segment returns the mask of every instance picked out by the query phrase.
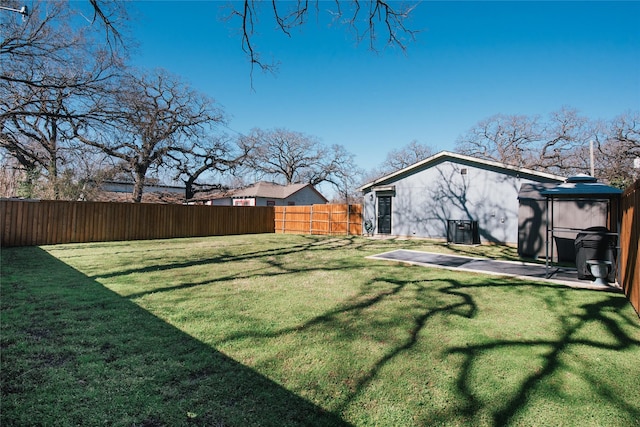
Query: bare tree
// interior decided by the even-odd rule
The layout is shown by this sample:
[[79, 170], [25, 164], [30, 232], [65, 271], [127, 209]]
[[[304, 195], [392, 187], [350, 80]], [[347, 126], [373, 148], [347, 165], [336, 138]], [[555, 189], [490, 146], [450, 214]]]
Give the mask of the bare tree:
[[58, 198], [61, 190], [58, 179], [61, 171], [68, 177], [72, 166], [60, 170], [67, 160], [70, 143], [70, 121], [79, 119], [88, 120], [91, 114], [88, 100], [105, 91], [109, 81], [119, 72], [122, 62], [117, 53], [106, 48], [97, 35], [100, 30], [95, 26], [89, 25], [84, 18], [78, 22], [79, 13], [65, 1], [33, 2], [27, 19], [7, 18], [1, 26], [0, 58], [3, 65], [0, 69], [0, 147], [16, 159], [24, 170], [26, 179], [31, 180], [43, 177], [48, 181], [48, 191], [40, 196]]
[[546, 121], [538, 117], [496, 115], [480, 122], [458, 139], [456, 148], [459, 152], [480, 158], [551, 173], [568, 176], [578, 173], [590, 173], [590, 140], [594, 141], [598, 152], [595, 162], [596, 177], [619, 186], [630, 183], [634, 175], [633, 162], [636, 157], [640, 157], [640, 119], [637, 112], [628, 112], [608, 121], [595, 121], [579, 115], [575, 109], [564, 108], [550, 114]]
[[481, 121], [456, 141], [456, 150], [461, 153], [484, 159], [526, 168], [528, 160], [532, 158], [533, 146], [541, 137], [541, 131], [538, 117], [530, 117], [522, 115], [506, 115], [498, 114]]
[[113, 48], [122, 47], [123, 43], [122, 28], [125, 24], [128, 18], [126, 10], [126, 2], [122, 0], [88, 0], [93, 9], [93, 13], [91, 21], [93, 23], [100, 22], [104, 30], [107, 43]]
[[[2, 110], [0, 117], [0, 147], [17, 160], [26, 172], [25, 176], [30, 179], [41, 178], [46, 181], [40, 188], [45, 191], [30, 196], [35, 196], [59, 199], [62, 193], [73, 194], [65, 186], [72, 184], [68, 178], [75, 175], [76, 162], [84, 158], [73, 153], [87, 151], [85, 147], [81, 147], [73, 141], [73, 124], [81, 121], [85, 123], [97, 120], [101, 122], [105, 120], [105, 113], [91, 104], [92, 92], [102, 95], [101, 90], [108, 90], [105, 84], [93, 85], [84, 85], [76, 87], [59, 87], [24, 85], [10, 85], [10, 90], [0, 82], [0, 92], [4, 94], [0, 99]], [[67, 179], [62, 181], [58, 179], [62, 172]]]
[[36, 167], [27, 168], [14, 157], [5, 152], [0, 151], [0, 197], [15, 197], [34, 198], [39, 192], [37, 188], [39, 183], [38, 179], [39, 171]]
[[[272, 71], [276, 64], [263, 61], [254, 41], [260, 16], [270, 14], [278, 30], [290, 38], [294, 29], [306, 25], [312, 16], [325, 12], [331, 17], [334, 24], [343, 25], [353, 32], [358, 43], [368, 39], [369, 48], [376, 52], [382, 47], [395, 47], [405, 50], [407, 43], [414, 40], [417, 30], [410, 29], [406, 23], [419, 1], [404, 3], [381, 0], [360, 0], [324, 2], [317, 0], [298, 0], [294, 2], [244, 0], [240, 2], [230, 2], [225, 18], [226, 22], [238, 20], [241, 36], [241, 48], [248, 56], [253, 70], [254, 65], [265, 71]], [[104, 28], [109, 41], [120, 41], [119, 25], [121, 13], [124, 9], [122, 1], [88, 0], [93, 8], [93, 22], [100, 22]]]
[[428, 145], [419, 143], [417, 140], [413, 140], [408, 144], [400, 148], [391, 150], [387, 155], [383, 165], [383, 168], [388, 170], [388, 173], [402, 169], [428, 158], [433, 154], [433, 149]]
[[[58, 179], [60, 163], [64, 161], [64, 147], [66, 141], [61, 116], [65, 115], [65, 96], [61, 90], [53, 90], [42, 88], [29, 88], [30, 95], [28, 104], [34, 105], [37, 110], [34, 114], [13, 114], [8, 117], [3, 117], [2, 124], [2, 133], [0, 137], [0, 146], [18, 160], [24, 170], [28, 172], [27, 176], [34, 178], [34, 174], [45, 174], [50, 186], [51, 192], [48, 196], [54, 199], [58, 199], [59, 193]], [[7, 99], [2, 99], [1, 104], [5, 107]]]
[[325, 168], [325, 181], [331, 183], [337, 195], [338, 199], [341, 203], [353, 203], [360, 200], [357, 189], [364, 173], [362, 169], [356, 165], [354, 155], [346, 150], [343, 146], [337, 145], [331, 146], [331, 153]]
[[[122, 50], [110, 48], [100, 36], [102, 27], [87, 21], [80, 11], [74, 8], [65, 0], [35, 1], [25, 22], [15, 16], [4, 21], [0, 28], [2, 39], [0, 43], [0, 58], [5, 66], [0, 69], [0, 81], [21, 85], [52, 88], [76, 88], [102, 81], [110, 77], [108, 71], [112, 70], [114, 65], [120, 65]], [[113, 21], [121, 24], [126, 18], [126, 12], [121, 2], [108, 3], [110, 12], [107, 17], [103, 7], [102, 13], [107, 21], [109, 28], [113, 28]], [[107, 2], [91, 1], [97, 5]]]
[[434, 152], [432, 147], [426, 144], [422, 144], [416, 140], [414, 140], [404, 146], [394, 149], [387, 153], [384, 161], [379, 165], [365, 172], [363, 171], [360, 176], [361, 180], [358, 185], [359, 186], [367, 182], [373, 181], [379, 178], [405, 168], [416, 163], [426, 159], [431, 156]]
[[575, 170], [575, 163], [569, 154], [574, 153], [589, 139], [591, 125], [588, 119], [579, 115], [575, 109], [563, 108], [550, 114], [547, 121], [538, 116], [512, 115], [496, 115], [481, 121], [457, 140], [456, 147], [458, 152], [480, 158], [521, 167], [553, 173], [565, 174]]
[[171, 159], [170, 154], [177, 159], [177, 153], [192, 154], [194, 147], [193, 140], [201, 140], [209, 129], [218, 124], [224, 122], [224, 116], [222, 111], [213, 100], [192, 89], [178, 78], [162, 70], [158, 70], [149, 74], [131, 74], [123, 78], [118, 91], [114, 92], [109, 122], [103, 127], [92, 127], [90, 123], [80, 121], [74, 128], [74, 136], [86, 144], [100, 149], [105, 153], [120, 160], [134, 178], [133, 202], [140, 202], [148, 172], [162, 167]]
[[527, 168], [563, 175], [570, 175], [576, 173], [580, 170], [582, 157], [581, 150], [593, 134], [593, 126], [591, 121], [587, 118], [579, 115], [575, 109], [565, 107], [550, 114], [546, 122], [540, 122], [539, 141], [532, 141], [528, 156], [524, 163]]
[[299, 183], [308, 183], [314, 186], [324, 182], [330, 183], [341, 193], [347, 192], [351, 177], [356, 177], [360, 173], [353, 160], [353, 155], [340, 145], [325, 146], [315, 137], [301, 133], [280, 128], [267, 131], [255, 128], [248, 136], [244, 137], [247, 145], [251, 145], [253, 149], [247, 160], [247, 167], [261, 176], [280, 181], [286, 184]]
[[[307, 24], [312, 15], [318, 15], [325, 10], [332, 18], [334, 23], [344, 25], [354, 32], [358, 42], [368, 39], [370, 49], [377, 51], [381, 45], [397, 47], [405, 51], [407, 42], [414, 40], [416, 31], [408, 28], [406, 22], [417, 3], [392, 5], [392, 1], [376, 0], [363, 1], [359, 0], [326, 2], [302, 0], [291, 2], [243, 0], [239, 7], [232, 5], [226, 20], [240, 20], [242, 50], [248, 55], [252, 67], [257, 66], [263, 70], [270, 71], [274, 69], [275, 64], [263, 61], [254, 42], [259, 16], [270, 13], [278, 29], [290, 38], [292, 30]], [[379, 34], [384, 34], [382, 43], [379, 38]]]
[[283, 180], [285, 184], [308, 182], [314, 185], [322, 181], [323, 163], [327, 155], [328, 150], [317, 138], [300, 132], [291, 131], [286, 129], [279, 128], [272, 130], [253, 129], [249, 135], [243, 138], [245, 144], [255, 147], [252, 154], [248, 159], [247, 166], [260, 175], [276, 180]]
[[640, 112], [629, 111], [616, 117], [604, 125], [604, 132], [596, 133], [594, 138], [597, 148], [595, 165], [596, 169], [596, 176], [601, 177], [612, 185], [623, 189], [632, 184], [636, 179], [640, 178], [640, 170], [634, 167], [634, 161], [640, 158]]
[[[205, 135], [205, 138], [192, 140], [189, 150], [172, 151], [168, 152], [166, 166], [175, 173], [174, 179], [183, 181], [185, 185], [185, 196], [187, 200], [192, 199], [199, 192], [222, 188], [225, 186], [220, 182], [223, 176], [234, 173], [243, 163], [253, 148], [243, 139], [233, 140], [226, 135]], [[205, 184], [197, 181], [206, 176], [218, 178], [218, 182]]]

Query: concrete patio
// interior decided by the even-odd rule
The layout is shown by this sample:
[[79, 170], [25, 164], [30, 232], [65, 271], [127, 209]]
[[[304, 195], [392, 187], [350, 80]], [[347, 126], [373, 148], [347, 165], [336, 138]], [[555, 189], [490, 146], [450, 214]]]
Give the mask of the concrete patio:
[[576, 268], [552, 266], [549, 267], [549, 277], [547, 277], [547, 270], [544, 264], [509, 261], [500, 261], [488, 259], [460, 256], [401, 249], [366, 257], [372, 259], [400, 262], [428, 267], [487, 274], [554, 283], [576, 288], [613, 292], [619, 293], [623, 291], [616, 282], [608, 285], [601, 285], [595, 284], [589, 280], [578, 280]]

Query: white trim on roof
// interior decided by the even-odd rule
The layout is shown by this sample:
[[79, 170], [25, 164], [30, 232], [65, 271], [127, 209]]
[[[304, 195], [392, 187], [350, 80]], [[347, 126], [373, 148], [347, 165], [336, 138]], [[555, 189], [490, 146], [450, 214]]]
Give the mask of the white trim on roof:
[[426, 159], [387, 175], [361, 186], [358, 190], [362, 192], [378, 184], [389, 180], [395, 177], [406, 173], [430, 163], [446, 158], [463, 161], [480, 165], [493, 167], [522, 173], [560, 182], [564, 182], [566, 178], [562, 176], [541, 172], [493, 161], [481, 159], [461, 154], [446, 151], [442, 151]]

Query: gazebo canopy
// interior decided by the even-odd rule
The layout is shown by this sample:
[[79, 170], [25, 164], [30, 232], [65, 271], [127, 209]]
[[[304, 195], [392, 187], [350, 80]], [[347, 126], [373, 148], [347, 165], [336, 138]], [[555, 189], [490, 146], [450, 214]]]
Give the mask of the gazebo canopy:
[[622, 194], [622, 190], [604, 184], [597, 181], [597, 179], [588, 175], [579, 175], [567, 179], [565, 183], [559, 184], [555, 187], [543, 190], [540, 194], [550, 198], [563, 197], [605, 198], [614, 198]]
[[[546, 247], [545, 254], [546, 260], [547, 278], [549, 275], [549, 255], [553, 253], [554, 238], [558, 237], [556, 233], [578, 232], [583, 233], [587, 233], [590, 231], [578, 229], [570, 224], [562, 226], [554, 222], [553, 206], [556, 204], [563, 204], [570, 201], [581, 200], [588, 201], [607, 200], [607, 209], [606, 230], [613, 230], [607, 232], [608, 235], [617, 235], [620, 228], [619, 221], [619, 208], [620, 198], [622, 191], [616, 188], [598, 182], [597, 179], [588, 175], [581, 174], [567, 179], [565, 183], [559, 184], [554, 187], [540, 191], [541, 195], [545, 196], [547, 205], [546, 236]], [[549, 213], [549, 205], [551, 205], [551, 216]]]

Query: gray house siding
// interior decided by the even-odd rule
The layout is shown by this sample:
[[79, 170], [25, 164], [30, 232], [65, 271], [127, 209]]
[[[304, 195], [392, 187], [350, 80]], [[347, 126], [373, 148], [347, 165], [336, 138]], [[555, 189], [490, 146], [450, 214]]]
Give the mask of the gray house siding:
[[[523, 185], [519, 194], [519, 217], [518, 252], [520, 256], [534, 258], [542, 258], [546, 257], [547, 207], [546, 197], [539, 193], [544, 190], [555, 187], [555, 185]], [[580, 229], [584, 229], [596, 226], [606, 226], [608, 214], [608, 200], [594, 198], [590, 199], [575, 200], [571, 199], [563, 200], [556, 199], [548, 205], [553, 211], [553, 224]], [[551, 258], [561, 261], [575, 261], [574, 242], [578, 231], [555, 231], [554, 236], [554, 244], [549, 246]]]
[[306, 187], [289, 196], [286, 201], [282, 201], [282, 205], [288, 205], [291, 201], [296, 205], [302, 205], [323, 204], [327, 203], [327, 200], [311, 187]]
[[541, 182], [560, 182], [552, 178], [533, 175], [514, 168], [503, 168], [487, 162], [475, 161], [466, 157], [447, 153], [441, 153], [425, 161], [363, 187], [365, 220], [370, 220], [375, 228], [374, 233], [378, 234], [377, 223], [379, 196], [391, 195], [391, 235], [442, 239], [446, 239], [448, 220], [477, 220], [481, 242], [518, 243], [518, 192], [522, 183]]

